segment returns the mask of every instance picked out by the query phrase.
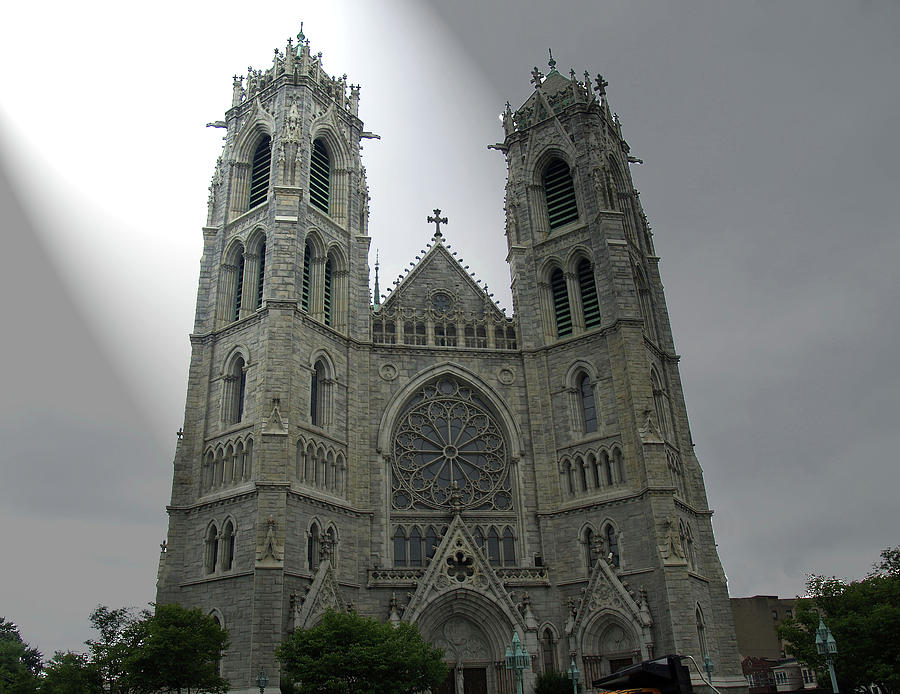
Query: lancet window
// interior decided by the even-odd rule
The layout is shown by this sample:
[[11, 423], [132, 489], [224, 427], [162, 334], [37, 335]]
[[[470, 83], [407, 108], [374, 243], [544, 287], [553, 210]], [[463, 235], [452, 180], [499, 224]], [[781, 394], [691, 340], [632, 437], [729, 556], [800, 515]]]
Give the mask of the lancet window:
[[601, 321], [599, 301], [592, 264], [586, 259], [582, 259], [577, 265], [576, 270], [581, 297], [583, 322], [585, 330], [600, 326]]
[[544, 169], [542, 180], [546, 198], [549, 227], [551, 231], [578, 219], [579, 214], [573, 181], [569, 167], [563, 160], [557, 158], [550, 161]]
[[223, 419], [228, 424], [234, 424], [239, 423], [243, 420], [246, 389], [246, 371], [244, 358], [239, 354], [234, 356], [230, 364], [224, 380], [225, 385]]
[[301, 284], [301, 308], [304, 312], [309, 313], [311, 304], [311, 278], [312, 250], [309, 242], [307, 240], [304, 249]]
[[550, 285], [557, 337], [569, 336], [572, 332], [572, 321], [566, 281], [564, 274], [561, 269], [557, 268], [551, 273], [550, 280]]
[[251, 167], [251, 174], [248, 204], [248, 210], [253, 208], [267, 200], [271, 168], [271, 140], [269, 136], [264, 136], [260, 141], [255, 151]]
[[309, 189], [310, 203], [318, 209], [327, 214], [330, 212], [331, 190], [332, 182], [331, 159], [324, 141], [318, 137], [313, 144], [309, 182]]
[[210, 574], [215, 572], [219, 558], [219, 539], [218, 530], [215, 524], [210, 524], [207, 531], [205, 542], [206, 555], [204, 563], [205, 573]]

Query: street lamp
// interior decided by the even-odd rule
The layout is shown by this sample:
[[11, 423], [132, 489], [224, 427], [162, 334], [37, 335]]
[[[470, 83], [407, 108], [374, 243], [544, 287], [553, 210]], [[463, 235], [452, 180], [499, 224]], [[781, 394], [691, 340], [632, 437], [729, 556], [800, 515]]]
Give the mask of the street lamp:
[[705, 655], [703, 661], [703, 668], [706, 672], [708, 681], [711, 687], [712, 674], [714, 671], [714, 665], [709, 655]]
[[261, 665], [261, 669], [256, 679], [256, 683], [259, 688], [260, 694], [264, 694], [264, 691], [269, 682], [269, 679], [263, 667]]
[[825, 624], [821, 616], [819, 626], [816, 632], [816, 644], [818, 655], [825, 655], [828, 667], [834, 694], [838, 694], [838, 687], [833, 662], [834, 655], [838, 653], [836, 642], [830, 630]]
[[578, 692], [577, 686], [581, 674], [577, 668], [573, 654], [567, 673], [573, 684], [573, 694], [577, 694]]
[[517, 694], [523, 694], [522, 675], [522, 671], [529, 667], [529, 656], [525, 647], [522, 645], [517, 632], [514, 629], [511, 644], [507, 645], [505, 657], [505, 665], [507, 670], [514, 670], [516, 674], [517, 690]]

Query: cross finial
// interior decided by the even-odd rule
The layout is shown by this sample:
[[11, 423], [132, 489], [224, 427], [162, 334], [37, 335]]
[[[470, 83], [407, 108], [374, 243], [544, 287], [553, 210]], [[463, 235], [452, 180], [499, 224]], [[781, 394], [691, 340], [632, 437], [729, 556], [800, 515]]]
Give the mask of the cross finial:
[[445, 217], [441, 218], [441, 211], [438, 207], [433, 210], [434, 216], [427, 216], [427, 222], [436, 224], [436, 229], [434, 237], [440, 239], [442, 235], [440, 229], [440, 224], [448, 224], [448, 219]]
[[532, 72], [532, 82], [538, 89], [541, 85], [543, 76], [539, 69], [535, 66]]
[[598, 74], [596, 79], [596, 83], [595, 90], [601, 97], [606, 95], [606, 87], [608, 86], [608, 82], [604, 79], [602, 75]]
[[303, 44], [305, 37], [303, 30], [303, 21], [301, 21], [301, 26], [297, 36], [299, 44]]
[[552, 55], [552, 49], [548, 49], [549, 53], [549, 58], [548, 65], [553, 72], [556, 68], [556, 62]]

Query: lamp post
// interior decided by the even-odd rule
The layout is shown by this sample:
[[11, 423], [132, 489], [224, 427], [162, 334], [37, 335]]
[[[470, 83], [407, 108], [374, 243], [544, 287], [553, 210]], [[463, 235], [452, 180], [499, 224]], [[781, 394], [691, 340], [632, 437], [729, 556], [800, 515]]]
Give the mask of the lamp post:
[[578, 682], [581, 674], [577, 668], [573, 654], [570, 665], [567, 671], [568, 676], [572, 680], [573, 688], [573, 694], [578, 694]]
[[708, 682], [711, 686], [712, 674], [714, 671], [714, 665], [709, 655], [705, 655], [703, 661], [703, 668], [706, 672]]
[[816, 632], [816, 645], [818, 654], [825, 655], [828, 667], [834, 694], [838, 694], [838, 687], [833, 662], [834, 655], [838, 652], [836, 642], [830, 630], [825, 624], [821, 616], [819, 626]]
[[264, 694], [264, 691], [267, 685], [268, 685], [269, 679], [262, 665], [260, 671], [256, 679], [256, 683], [259, 688], [260, 694]]
[[522, 671], [529, 666], [529, 656], [525, 647], [522, 645], [517, 632], [513, 632], [511, 644], [507, 645], [505, 657], [505, 665], [507, 670], [514, 670], [516, 674], [517, 690], [517, 694], [523, 694], [522, 675]]

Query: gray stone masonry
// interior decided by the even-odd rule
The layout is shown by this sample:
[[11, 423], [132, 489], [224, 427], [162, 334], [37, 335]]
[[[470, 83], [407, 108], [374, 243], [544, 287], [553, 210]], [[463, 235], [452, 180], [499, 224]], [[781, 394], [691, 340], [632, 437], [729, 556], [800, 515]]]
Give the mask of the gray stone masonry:
[[[542, 669], [565, 668], [573, 655], [587, 683], [627, 663], [670, 652], [713, 658], [718, 689], [744, 691], [725, 578], [716, 550], [701, 469], [694, 455], [672, 334], [650, 230], [630, 178], [627, 143], [601, 89], [551, 68], [522, 107], [504, 114], [507, 224], [514, 316], [508, 319], [435, 234], [426, 253], [386, 301], [372, 307], [369, 282], [368, 189], [359, 152], [365, 129], [358, 115], [359, 90], [326, 73], [304, 39], [277, 52], [272, 67], [250, 73], [235, 86], [224, 148], [213, 177], [200, 272], [183, 434], [176, 449], [167, 543], [160, 560], [157, 601], [197, 606], [218, 618], [232, 637], [220, 667], [236, 692], [251, 692], [260, 666], [280, 686], [274, 649], [293, 629], [311, 627], [326, 609], [352, 609], [380, 620], [414, 621], [426, 638], [444, 649], [448, 663], [484, 680], [488, 691], [510, 694], [513, 681], [501, 668], [505, 647], [515, 629], [533, 656], [525, 688]], [[266, 200], [249, 210], [250, 187], [268, 183]], [[269, 169], [253, 162], [257, 151], [272, 151]], [[595, 300], [601, 317], [593, 323], [589, 308]]]

